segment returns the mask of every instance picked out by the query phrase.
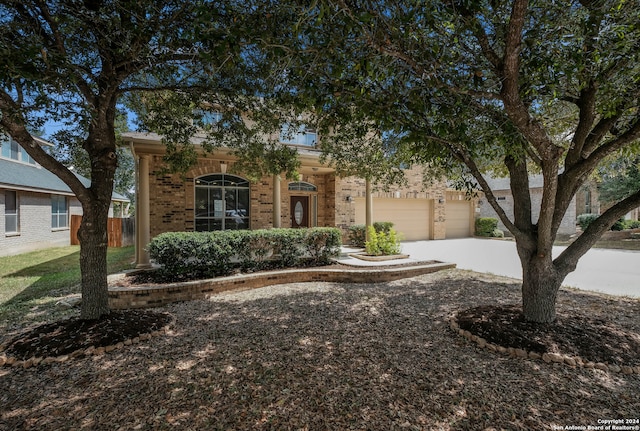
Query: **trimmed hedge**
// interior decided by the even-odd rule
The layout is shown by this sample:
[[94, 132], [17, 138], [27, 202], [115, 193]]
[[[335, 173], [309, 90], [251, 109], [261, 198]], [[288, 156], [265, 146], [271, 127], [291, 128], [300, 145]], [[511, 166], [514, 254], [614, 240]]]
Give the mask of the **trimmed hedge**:
[[366, 240], [366, 225], [359, 224], [357, 225], [353, 225], [348, 228], [348, 236], [350, 244], [357, 247], [364, 247]]
[[620, 218], [611, 226], [610, 230], [613, 231], [621, 231], [625, 229], [625, 222], [624, 218]]
[[[628, 229], [633, 229], [640, 228], [640, 221], [636, 220], [625, 220], [624, 218], [620, 218], [611, 226], [610, 231], [620, 231]], [[577, 223], [584, 232], [592, 222], [600, 216], [596, 214], [587, 213], [589, 214], [582, 214], [577, 217]]]
[[487, 217], [480, 217], [475, 220], [475, 232], [476, 236], [485, 237], [493, 237], [497, 230], [498, 222], [497, 218]]
[[625, 223], [625, 229], [636, 229], [640, 228], [640, 220], [626, 220]]
[[150, 242], [148, 249], [151, 258], [161, 266], [160, 273], [167, 278], [177, 280], [205, 278], [227, 275], [237, 269], [248, 272], [268, 268], [280, 268], [307, 265], [324, 265], [329, 263], [332, 257], [339, 255], [341, 242], [341, 231], [336, 228], [314, 228], [310, 229], [275, 229], [199, 232], [169, 232], [158, 235]]

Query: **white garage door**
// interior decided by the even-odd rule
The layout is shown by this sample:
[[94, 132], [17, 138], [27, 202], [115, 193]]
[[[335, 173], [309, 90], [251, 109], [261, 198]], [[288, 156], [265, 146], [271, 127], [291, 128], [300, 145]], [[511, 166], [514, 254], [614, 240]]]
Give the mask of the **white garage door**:
[[[380, 221], [390, 221], [394, 223], [394, 229], [398, 232], [402, 233], [405, 240], [423, 240], [432, 238], [430, 234], [432, 221], [432, 200], [426, 199], [405, 199], [383, 198], [374, 198], [372, 216], [373, 222]], [[365, 224], [366, 211], [364, 198], [355, 198], [356, 212], [356, 224]]]
[[464, 200], [466, 201], [447, 201], [445, 206], [446, 216], [446, 238], [462, 238], [471, 236], [471, 202]]

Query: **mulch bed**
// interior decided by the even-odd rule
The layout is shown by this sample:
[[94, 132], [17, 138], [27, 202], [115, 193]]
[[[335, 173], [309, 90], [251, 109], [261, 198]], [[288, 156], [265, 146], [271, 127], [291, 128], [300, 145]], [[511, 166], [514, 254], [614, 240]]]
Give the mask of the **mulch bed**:
[[[215, 295], [209, 299], [167, 305], [161, 310], [145, 310], [172, 316], [171, 330], [158, 337], [102, 355], [46, 364], [34, 368], [0, 367], [0, 429], [43, 430], [75, 429], [82, 430], [182, 430], [207, 429], [233, 430], [332, 429], [377, 430], [539, 430], [597, 426], [602, 419], [636, 419], [640, 410], [640, 376], [506, 357], [481, 348], [449, 329], [449, 318], [454, 315], [474, 321], [488, 320], [491, 313], [509, 329], [517, 325], [517, 311], [506, 313], [521, 299], [518, 281], [455, 269], [386, 283], [294, 283]], [[640, 335], [640, 301], [562, 289], [558, 297], [559, 324], [576, 328], [578, 322], [609, 322], [603, 325], [583, 326], [582, 332], [594, 331], [592, 352]], [[572, 348], [565, 337], [550, 342], [560, 351]], [[135, 333], [150, 330], [133, 320], [127, 323]], [[121, 317], [123, 322], [140, 311], [125, 311]], [[624, 356], [617, 346], [614, 354], [625, 361], [633, 355]], [[495, 313], [489, 308], [472, 311], [482, 304], [496, 306]]]
[[582, 313], [568, 312], [558, 314], [555, 323], [538, 324], [525, 321], [520, 306], [480, 306], [462, 311], [457, 314], [457, 321], [460, 327], [496, 345], [540, 353], [557, 353], [574, 357], [577, 356], [595, 362], [632, 366], [640, 364], [640, 335], [617, 324], [614, 319], [593, 318]]
[[55, 357], [70, 354], [79, 350], [85, 350], [92, 346], [96, 348], [112, 346], [143, 334], [159, 330], [171, 322], [171, 316], [167, 313], [144, 310], [128, 310], [126, 311], [113, 311], [97, 320], [82, 320], [77, 317], [36, 327], [9, 341], [3, 353], [19, 360], [26, 360], [30, 358], [38, 358]]

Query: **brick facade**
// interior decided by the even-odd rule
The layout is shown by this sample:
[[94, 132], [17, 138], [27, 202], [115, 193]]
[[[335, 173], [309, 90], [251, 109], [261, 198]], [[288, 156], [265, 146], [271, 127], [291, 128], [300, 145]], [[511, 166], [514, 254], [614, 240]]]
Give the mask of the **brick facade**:
[[[190, 169], [185, 175], [163, 173], [164, 163], [160, 155], [150, 156], [150, 214], [151, 238], [163, 232], [176, 231], [194, 231], [195, 181], [198, 177], [221, 172], [221, 160], [214, 158], [200, 158], [197, 165]], [[303, 175], [302, 180], [317, 186], [317, 192], [301, 191], [289, 191], [289, 181], [283, 177], [280, 182], [281, 208], [281, 227], [291, 227], [290, 208], [290, 196], [308, 196], [310, 205], [317, 199], [317, 207], [314, 220], [317, 220], [317, 226], [335, 226], [335, 177], [333, 173]], [[273, 178], [265, 177], [250, 185], [250, 229], [269, 228], [273, 226]], [[233, 164], [226, 161], [227, 173], [243, 177], [242, 172], [234, 172]]]
[[[413, 167], [405, 171], [407, 183], [402, 185], [391, 185], [386, 188], [373, 185], [373, 198], [396, 198], [401, 206], [401, 200], [412, 199], [428, 199], [433, 201], [433, 214], [425, 214], [432, 222], [432, 239], [445, 239], [446, 223], [445, 207], [446, 197], [446, 183], [440, 182], [428, 186], [424, 184], [422, 168], [418, 167]], [[365, 180], [357, 177], [340, 178], [336, 179], [336, 189], [335, 196], [336, 200], [335, 209], [336, 219], [335, 226], [340, 227], [343, 231], [354, 224], [356, 219], [355, 206], [352, 200], [348, 202], [347, 197], [356, 198], [364, 198], [366, 194]]]
[[[165, 173], [161, 154], [150, 155], [149, 169], [150, 215], [150, 234], [152, 238], [160, 233], [170, 231], [194, 231], [194, 215], [195, 181], [198, 177], [221, 172], [221, 160], [215, 156], [198, 158], [198, 164], [189, 170], [185, 175]], [[304, 172], [301, 180], [317, 187], [317, 191], [288, 191], [289, 180], [282, 178], [280, 182], [281, 210], [281, 227], [291, 227], [291, 196], [308, 196], [312, 218], [310, 225], [340, 227], [346, 235], [348, 227], [355, 223], [355, 209], [352, 198], [365, 197], [365, 180], [355, 177], [339, 178], [332, 172], [316, 172], [318, 169], [303, 166], [300, 171]], [[444, 183], [439, 183], [429, 187], [424, 187], [422, 172], [418, 167], [407, 171], [408, 184], [401, 186], [392, 186], [386, 191], [374, 188], [374, 197], [394, 197], [400, 199], [433, 199], [433, 214], [428, 215], [433, 221], [433, 239], [445, 238], [445, 207], [446, 187]], [[265, 177], [250, 185], [250, 229], [269, 228], [273, 226], [273, 178]], [[242, 172], [234, 172], [233, 163], [226, 159], [227, 173], [243, 177]]]
[[598, 199], [599, 195], [595, 181], [588, 181], [580, 188], [576, 194], [575, 201], [576, 199], [576, 215], [586, 214], [584, 213], [593, 214], [600, 214], [600, 203]]

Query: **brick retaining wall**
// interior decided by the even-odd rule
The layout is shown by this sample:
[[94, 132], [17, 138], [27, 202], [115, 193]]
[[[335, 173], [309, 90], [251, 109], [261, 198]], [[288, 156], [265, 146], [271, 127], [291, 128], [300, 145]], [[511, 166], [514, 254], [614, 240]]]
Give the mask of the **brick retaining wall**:
[[112, 309], [143, 308], [160, 306], [175, 302], [202, 299], [214, 294], [237, 289], [251, 289], [280, 284], [303, 282], [323, 282], [368, 283], [387, 282], [435, 272], [446, 269], [455, 268], [456, 264], [439, 262], [425, 265], [384, 269], [377, 269], [373, 268], [344, 270], [327, 268], [313, 269], [297, 269], [283, 270], [252, 274], [244, 274], [212, 279], [145, 287], [109, 287], [109, 304]]

